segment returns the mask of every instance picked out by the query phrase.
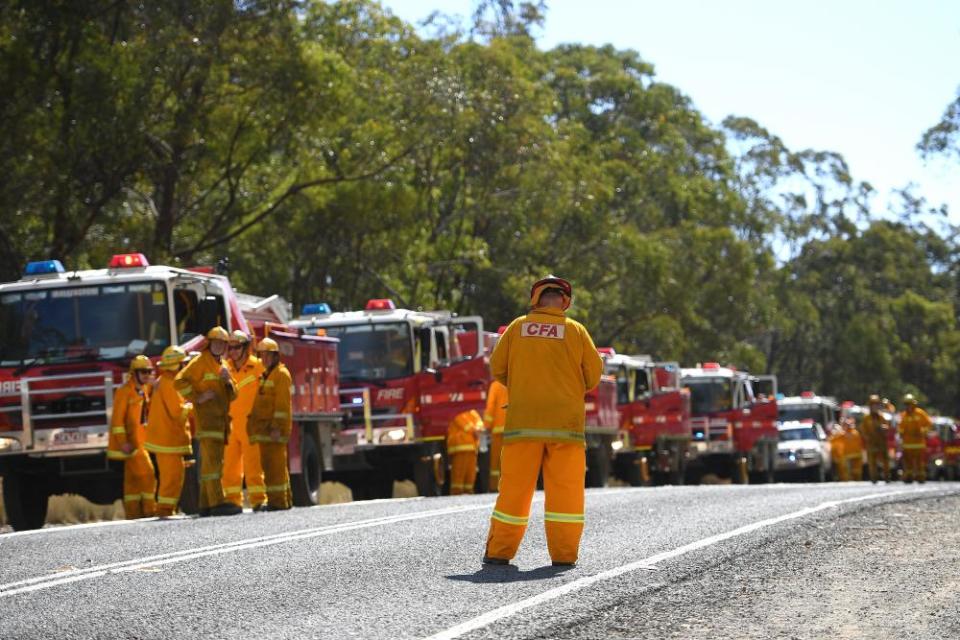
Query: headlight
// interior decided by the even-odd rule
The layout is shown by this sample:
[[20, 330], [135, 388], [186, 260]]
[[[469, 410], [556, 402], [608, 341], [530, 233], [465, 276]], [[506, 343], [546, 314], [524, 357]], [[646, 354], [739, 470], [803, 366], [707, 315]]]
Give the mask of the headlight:
[[394, 428], [380, 434], [378, 441], [382, 444], [392, 444], [402, 442], [406, 439], [406, 433], [405, 429], [399, 428]]

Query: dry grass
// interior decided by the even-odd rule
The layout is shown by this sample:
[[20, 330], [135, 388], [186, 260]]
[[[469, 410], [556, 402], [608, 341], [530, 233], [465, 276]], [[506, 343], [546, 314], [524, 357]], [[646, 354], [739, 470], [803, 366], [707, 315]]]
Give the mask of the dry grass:
[[320, 490], [320, 504], [335, 504], [353, 502], [352, 491], [345, 485], [338, 482], [322, 482]]
[[418, 495], [417, 489], [415, 483], [409, 480], [403, 481], [394, 481], [393, 488], [393, 498], [404, 498], [417, 497]]

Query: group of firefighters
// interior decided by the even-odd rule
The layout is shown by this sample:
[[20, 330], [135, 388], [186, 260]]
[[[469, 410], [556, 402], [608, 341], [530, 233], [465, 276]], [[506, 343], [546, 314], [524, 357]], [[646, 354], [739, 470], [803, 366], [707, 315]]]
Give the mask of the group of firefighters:
[[186, 468], [195, 464], [192, 440], [197, 438], [199, 451], [199, 516], [231, 516], [242, 512], [244, 478], [250, 503], [255, 511], [290, 509], [291, 501], [286, 449], [292, 425], [290, 372], [280, 361], [279, 344], [269, 337], [257, 342], [254, 356], [252, 338], [240, 330], [230, 333], [220, 326], [208, 331], [203, 352], [188, 362], [186, 351], [174, 345], [164, 350], [157, 365], [158, 375], [148, 357], [136, 356], [130, 364], [128, 380], [115, 392], [107, 457], [124, 461], [123, 502], [127, 518], [151, 516], [170, 517], [176, 512], [183, 487]]
[[[842, 424], [836, 425], [830, 435], [831, 454], [837, 479], [841, 481], [863, 480], [863, 455], [866, 451], [868, 478], [875, 483], [879, 480], [891, 481], [890, 437], [893, 426], [885, 414], [894, 414], [896, 410], [890, 401], [877, 395], [871, 395], [868, 401], [868, 411], [858, 426], [852, 417], [843, 418]], [[933, 423], [928, 414], [918, 406], [916, 398], [910, 393], [903, 397], [905, 409], [899, 414], [896, 428], [901, 438], [903, 479], [906, 483], [926, 481], [926, 464], [924, 458], [927, 433]]]

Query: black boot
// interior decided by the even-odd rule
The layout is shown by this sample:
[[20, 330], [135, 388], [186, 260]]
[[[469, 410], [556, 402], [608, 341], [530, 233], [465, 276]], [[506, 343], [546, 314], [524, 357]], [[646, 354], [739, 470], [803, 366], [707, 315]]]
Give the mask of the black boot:
[[212, 516], [229, 516], [241, 514], [243, 510], [242, 508], [232, 503], [226, 502], [228, 503], [222, 503], [211, 509], [209, 514]]

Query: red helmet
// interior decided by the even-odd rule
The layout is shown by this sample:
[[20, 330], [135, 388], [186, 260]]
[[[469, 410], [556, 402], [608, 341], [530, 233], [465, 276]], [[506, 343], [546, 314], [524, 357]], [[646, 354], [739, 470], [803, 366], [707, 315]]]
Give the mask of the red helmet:
[[531, 288], [530, 297], [531, 295], [531, 306], [537, 306], [541, 295], [546, 289], [553, 288], [557, 288], [561, 290], [565, 298], [563, 309], [569, 308], [572, 297], [572, 287], [569, 281], [553, 275], [550, 275], [535, 282]]

